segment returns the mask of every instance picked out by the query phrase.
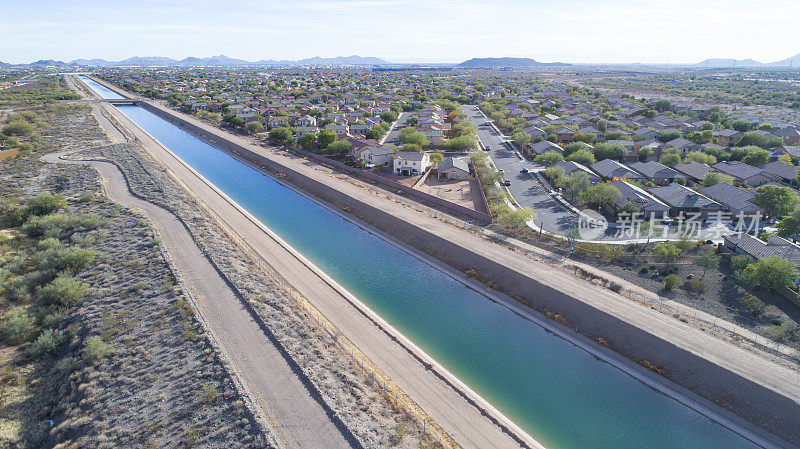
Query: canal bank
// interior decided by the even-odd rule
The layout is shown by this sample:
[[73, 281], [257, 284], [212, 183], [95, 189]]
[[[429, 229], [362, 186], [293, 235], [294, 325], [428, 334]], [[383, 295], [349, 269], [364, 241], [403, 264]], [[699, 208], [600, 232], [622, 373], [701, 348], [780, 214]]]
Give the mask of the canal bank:
[[[344, 202], [342, 205], [349, 207], [354, 206], [353, 213], [360, 214], [369, 219], [374, 216], [373, 222], [379, 227], [388, 226], [392, 236], [402, 238], [403, 240], [410, 239], [412, 240], [420, 238], [431, 244], [435, 248], [427, 248], [435, 250], [438, 247], [444, 248], [451, 253], [449, 257], [464, 259], [464, 257], [474, 257], [478, 255], [488, 260], [485, 262], [478, 258], [474, 259], [479, 263], [486, 263], [488, 268], [488, 264], [493, 261], [490, 259], [497, 259], [494, 264], [508, 264], [510, 255], [501, 253], [483, 254], [478, 254], [473, 250], [472, 255], [469, 253], [458, 253], [459, 250], [448, 248], [448, 241], [453, 241], [458, 240], [457, 236], [450, 235], [437, 229], [437, 234], [444, 234], [444, 236], [440, 235], [431, 235], [425, 236], [424, 231], [425, 223], [422, 223], [417, 219], [411, 216], [407, 216], [397, 211], [393, 214], [387, 214], [381, 210], [381, 206], [374, 203], [375, 198], [364, 197], [364, 192], [360, 192], [360, 200], [356, 202], [347, 203], [347, 198], [337, 198], [336, 195], [341, 195], [345, 192], [347, 197], [359, 197], [359, 191], [350, 186], [349, 192], [346, 183], [337, 180], [338, 184], [330, 185], [328, 184], [335, 182], [331, 180], [310, 179], [315, 176], [311, 176], [309, 170], [313, 170], [303, 164], [295, 161], [293, 166], [290, 160], [284, 156], [277, 154], [270, 155], [266, 153], [264, 161], [272, 161], [273, 165], [278, 163], [274, 160], [281, 160], [279, 166], [271, 166], [288, 178], [296, 182], [295, 183], [317, 195], [322, 197], [333, 204], [338, 204]], [[591, 435], [578, 435], [578, 437], [587, 438], [587, 441], [596, 443], [606, 441], [610, 444], [614, 444], [614, 437], [611, 435], [606, 436], [606, 433], [613, 433], [622, 434], [624, 442], [631, 443], [638, 441], [637, 447], [642, 447], [641, 441], [652, 441], [649, 445], [645, 444], [644, 447], [678, 447], [683, 445], [679, 443], [675, 444], [675, 437], [682, 438], [681, 435], [672, 436], [672, 440], [668, 435], [659, 433], [659, 429], [653, 429], [648, 430], [647, 425], [634, 418], [634, 422], [629, 424], [634, 428], [624, 428], [620, 427], [623, 420], [632, 418], [624, 418], [620, 415], [614, 410], [607, 410], [603, 409], [603, 403], [605, 403], [605, 407], [623, 409], [627, 407], [632, 408], [627, 412], [647, 416], [655, 410], [651, 410], [651, 406], [660, 401], [654, 397], [649, 397], [649, 401], [642, 402], [638, 401], [626, 405], [619, 404], [619, 398], [615, 399], [611, 397], [606, 398], [606, 400], [600, 398], [604, 396], [596, 389], [602, 384], [610, 379], [615, 379], [620, 382], [619, 377], [614, 377], [613, 373], [607, 372], [600, 366], [596, 366], [592, 365], [592, 367], [587, 366], [583, 368], [593, 371], [602, 372], [603, 376], [599, 379], [592, 380], [584, 378], [583, 380], [575, 379], [576, 385], [584, 385], [580, 388], [585, 388], [590, 385], [589, 389], [591, 398], [586, 398], [587, 401], [600, 401], [586, 407], [585, 413], [583, 406], [587, 404], [572, 404], [571, 411], [574, 415], [571, 417], [595, 413], [599, 415], [596, 420], [592, 421], [589, 416], [581, 416], [584, 420], [583, 424], [591, 424], [590, 426], [595, 433]], [[538, 393], [535, 391], [529, 391], [530, 387], [526, 387], [523, 378], [531, 375], [542, 374], [537, 371], [535, 364], [531, 366], [530, 362], [537, 362], [547, 364], [554, 360], [548, 360], [548, 356], [550, 356], [562, 351], [561, 358], [570, 358], [574, 355], [569, 351], [575, 351], [565, 347], [548, 354], [542, 353], [536, 354], [541, 358], [534, 357], [521, 365], [519, 363], [521, 360], [512, 359], [504, 360], [503, 366], [511, 370], [522, 370], [523, 377], [514, 376], [515, 373], [503, 373], [505, 378], [497, 379], [497, 371], [495, 370], [494, 375], [495, 380], [494, 384], [487, 384], [484, 375], [492, 376], [490, 367], [483, 366], [477, 367], [486, 371], [480, 372], [476, 374], [468, 372], [464, 370], [463, 361], [459, 360], [452, 360], [453, 356], [443, 351], [441, 345], [447, 346], [452, 350], [457, 348], [451, 345], [458, 342], [448, 341], [439, 345], [437, 342], [428, 340], [425, 335], [417, 335], [421, 340], [425, 341], [428, 347], [433, 349], [434, 356], [440, 360], [449, 358], [451, 363], [445, 363], [445, 365], [451, 366], [455, 365], [458, 368], [460, 368], [459, 377], [464, 378], [471, 385], [477, 384], [481, 386], [481, 393], [488, 396], [492, 396], [493, 402], [503, 403], [506, 409], [514, 408], [512, 400], [512, 407], [507, 406], [513, 398], [503, 397], [502, 391], [496, 390], [507, 390], [512, 394], [517, 394], [529, 399], [534, 397], [533, 393]], [[515, 357], [520, 357], [525, 358], [532, 355], [533, 350], [527, 346], [531, 344], [541, 343], [544, 347], [554, 343], [541, 336], [537, 337], [529, 333], [533, 331], [528, 325], [515, 321], [516, 319], [507, 315], [508, 308], [504, 308], [505, 311], [501, 317], [492, 315], [501, 312], [492, 307], [487, 312], [486, 305], [481, 303], [472, 301], [473, 293], [463, 293], [464, 297], [461, 298], [460, 307], [462, 308], [466, 307], [470, 309], [470, 312], [476, 312], [479, 310], [486, 313], [475, 316], [470, 316], [471, 320], [478, 320], [473, 323], [468, 321], [469, 324], [474, 326], [480, 330], [480, 339], [475, 341], [477, 346], [482, 345], [477, 341], [484, 341], [483, 347], [489, 342], [493, 344], [502, 342], [506, 346], [506, 350], [513, 352]], [[521, 413], [518, 409], [515, 415], [519, 416], [522, 415], [520, 419], [515, 417], [515, 420], [526, 421], [524, 414], [533, 415], [540, 415], [548, 413], [553, 414], [554, 412], [561, 413], [555, 403], [552, 402], [551, 398], [538, 398], [542, 400], [536, 402], [532, 401], [526, 403], [524, 400], [521, 404], [522, 408]], [[591, 296], [601, 295], [602, 288], [593, 289], [591, 285], [583, 285], [589, 283], [581, 282], [574, 278], [552, 277], [557, 274], [550, 271], [541, 274], [551, 277], [550, 281], [572, 283], [578, 283], [580, 288], [574, 290], [571, 294], [580, 296], [582, 293]], [[556, 296], [554, 291], [549, 291], [546, 289], [554, 290], [554, 287], [548, 287], [541, 284], [530, 284], [522, 286], [522, 290], [528, 295], [533, 291], [545, 295], [556, 303], [567, 302], [570, 300], [565, 296], [569, 296], [569, 292], [561, 292], [564, 298]], [[499, 361], [497, 355], [490, 350], [484, 354], [481, 354], [482, 359], [473, 360], [473, 364], [481, 365], [485, 363], [491, 364]], [[391, 322], [394, 311], [390, 306], [374, 303], [369, 303], [370, 307], [377, 308], [381, 316], [388, 317]], [[446, 293], [443, 292], [439, 302], [447, 303], [450, 313], [464, 313], [464, 310], [459, 310], [458, 306], [454, 306], [451, 302], [452, 298], [448, 298]], [[403, 332], [413, 334], [420, 334], [420, 329], [416, 328], [410, 324], [406, 323], [401, 323], [400, 327], [404, 327]], [[520, 326], [520, 335], [510, 335], [507, 329], [495, 327], [498, 326], [509, 326], [507, 325]], [[664, 408], [661, 411], [661, 419], [665, 416], [672, 416], [672, 410], [668, 403], [659, 403], [659, 406]], [[575, 395], [575, 391], [564, 390], [564, 385], [555, 385], [557, 391], [564, 392], [564, 397], [557, 400], [561, 400]], [[561, 372], [557, 369], [554, 371], [549, 370], [543, 370], [550, 372], [549, 376], [571, 377], [570, 374], [577, 374], [568, 372], [569, 370]], [[693, 425], [684, 423], [680, 424], [672, 422], [676, 428], [682, 428], [681, 432], [693, 433], [691, 429]], [[542, 429], [541, 433], [547, 434], [548, 430], [551, 432], [558, 431], [557, 425], [565, 425], [563, 421], [553, 423], [552, 429]], [[199, 160], [190, 161], [197, 155], [187, 154], [181, 156], [190, 159], [189, 163], [193, 166], [204, 163]], [[613, 329], [611, 321], [606, 322], [601, 322], [595, 325], [604, 331], [607, 327]], [[537, 377], [538, 384], [536, 388], [540, 388], [548, 384], [549, 379], [545, 378], [540, 379]], [[224, 136], [220, 136], [213, 133], [208, 138], [218, 143], [222, 139], [227, 138]], [[574, 307], [578, 310], [570, 313], [570, 317], [579, 315], [581, 313], [585, 313], [577, 306]], [[448, 325], [455, 326], [456, 330], [464, 330], [459, 328], [459, 322], [448, 320]], [[483, 321], [489, 321], [492, 326], [492, 330], [485, 334], [484, 329], [487, 324]], [[269, 223], [270, 227], [281, 228], [281, 222], [274, 221]], [[223, 184], [227, 181], [221, 178], [216, 178], [211, 180], [216, 184]], [[625, 393], [621, 393], [618, 389], [608, 386], [613, 390], [615, 390], [616, 394], [624, 396], [632, 394], [631, 392]], [[403, 223], [409, 223], [415, 221], [416, 230], [409, 227], [410, 225], [403, 227]], [[244, 202], [243, 206], [250, 209], [247, 204], [249, 202], [247, 198], [243, 198], [236, 201]], [[713, 440], [720, 443], [725, 441], [726, 437], [718, 436]], [[448, 254], [443, 253], [433, 255], [448, 260]], [[536, 273], [523, 273], [529, 277], [533, 276], [533, 279], [540, 278]], [[437, 308], [437, 303], [424, 302], [428, 307]], [[463, 338], [468, 340], [477, 337], [474, 335], [462, 335]], [[651, 432], [655, 430], [659, 436], [646, 436], [647, 432]], [[362, 298], [371, 296], [369, 294], [363, 295], [359, 292], [355, 291], [356, 295]], [[347, 279], [347, 273], [335, 273], [343, 278]], [[698, 441], [693, 438], [699, 438], [696, 436], [689, 440], [679, 440], [688, 444], [688, 441]], [[700, 345], [699, 349], [709, 350], [713, 354], [712, 348], [707, 348]], [[147, 119], [146, 117], [135, 117], [137, 122]], [[328, 267], [322, 266], [323, 269], [329, 268], [332, 271], [336, 271], [336, 267]], [[634, 334], [629, 339], [634, 340], [640, 335]], [[695, 336], [700, 340], [708, 338], [707, 336]], [[547, 267], [541, 267], [537, 265], [536, 268], [547, 271]], [[542, 410], [534, 410], [533, 408], [541, 405]], [[559, 446], [558, 441], [553, 447], [569, 447], [571, 446]], [[713, 445], [708, 445], [700, 444], [700, 446], [707, 447], [716, 447]], [[315, 253], [314, 248], [309, 248], [309, 253]], [[604, 433], [603, 425], [610, 426]], [[521, 284], [521, 281], [518, 277], [513, 280]], [[516, 340], [522, 340], [523, 343], [528, 342], [520, 347], [519, 345], [521, 342]], [[732, 351], [736, 348], [730, 348], [726, 347], [723, 349]], [[353, 291], [354, 288], [348, 285], [344, 285]], [[413, 314], [413, 310], [406, 310], [407, 313]], [[278, 221], [280, 217], [269, 217]], [[499, 250], [509, 253], [508, 251], [498, 247]], [[166, 145], [171, 147], [170, 142], [164, 142]], [[225, 174], [219, 174], [215, 173], [214, 176], [222, 176]], [[617, 419], [608, 417], [612, 415], [617, 416]], [[492, 321], [493, 317], [502, 321]], [[679, 335], [675, 335], [677, 340], [681, 339]], [[557, 417], [567, 419], [568, 413], [563, 417]], [[478, 270], [485, 274], [487, 270]], [[632, 317], [632, 321], [637, 321], [636, 317]], [[222, 162], [215, 159], [215, 163], [222, 163]], [[623, 444], [616, 447], [623, 447], [627, 444]], [[609, 376], [608, 379], [601, 378], [604, 376]], [[641, 394], [638, 390], [634, 395]], [[708, 435], [715, 434], [712, 430]], [[476, 245], [476, 248], [481, 248], [481, 245]], [[729, 445], [737, 446], [733, 443], [728, 443]], [[546, 415], [542, 420], [547, 421]], [[164, 113], [171, 113], [165, 109]], [[584, 318], [590, 320], [595, 317]], [[587, 447], [586, 446], [573, 446], [572, 447]], [[418, 341], [418, 338], [412, 338], [413, 340]], [[516, 404], [520, 405], [519, 398]], [[425, 298], [420, 299], [421, 304]], [[676, 329], [679, 331], [684, 331], [684, 329]], [[301, 252], [306, 253], [301, 247]], [[578, 301], [578, 298], [573, 298], [573, 300]], [[611, 339], [616, 344], [617, 340]], [[676, 412], [676, 417], [681, 414]], [[300, 242], [300, 246], [303, 246], [303, 242]], [[586, 372], [582, 373], [586, 378]], [[532, 422], [528, 418], [527, 423]], [[568, 442], [569, 438], [563, 438]], [[291, 169], [286, 167], [292, 165]], [[302, 179], [307, 176], [309, 179]], [[593, 298], [586, 298], [587, 301]], [[436, 327], [432, 322], [431, 326]], [[576, 438], [573, 436], [573, 443]], [[603, 440], [607, 437], [610, 440]], [[348, 233], [343, 231], [343, 235]], [[483, 302], [487, 302], [484, 297]], [[449, 309], [452, 307], [457, 307], [454, 309]], [[499, 366], [495, 363], [495, 368]], [[650, 401], [654, 403], [648, 405]], [[674, 433], [675, 429], [670, 429]], [[626, 439], [631, 437], [631, 441]], [[296, 245], [296, 242], [290, 242]], [[520, 262], [517, 259], [515, 263]], [[522, 296], [527, 299], [528, 296]], [[431, 320], [422, 320], [426, 322]], [[513, 354], [504, 354], [508, 356]], [[497, 385], [504, 383], [506, 385]], [[660, 429], [664, 431], [669, 429]], [[554, 438], [556, 441], [560, 438]], [[401, 219], [397, 217], [403, 216]], [[396, 228], [392, 231], [392, 227]], [[530, 299], [538, 299], [534, 297]], [[533, 427], [541, 427], [541, 425]], [[724, 360], [719, 361], [724, 363]], [[604, 422], [606, 424], [599, 424]], [[445, 282], [443, 279], [441, 282]], [[357, 284], [355, 287], [358, 288]]]

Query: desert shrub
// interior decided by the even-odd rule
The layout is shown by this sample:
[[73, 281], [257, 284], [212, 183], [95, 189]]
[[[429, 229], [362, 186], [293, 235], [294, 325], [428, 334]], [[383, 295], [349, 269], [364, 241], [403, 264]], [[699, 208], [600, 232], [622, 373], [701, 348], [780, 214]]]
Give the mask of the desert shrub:
[[36, 357], [41, 357], [41, 356], [54, 354], [59, 347], [66, 341], [66, 335], [62, 330], [46, 329], [39, 336], [30, 346], [29, 349], [30, 354]]
[[664, 278], [664, 289], [671, 291], [681, 282], [681, 278], [678, 276], [674, 274], [670, 274]]
[[690, 280], [685, 283], [685, 288], [690, 291], [697, 293], [703, 293], [707, 291], [709, 287], [705, 282], [698, 280]]
[[17, 307], [6, 312], [0, 320], [0, 337], [2, 337], [3, 341], [10, 345], [19, 345], [29, 340], [34, 333], [36, 324], [35, 319], [25, 308]]
[[665, 263], [674, 263], [680, 256], [683, 251], [679, 247], [674, 244], [669, 242], [657, 244], [653, 249], [653, 255], [657, 257], [661, 261]]
[[616, 262], [624, 255], [624, 249], [617, 245], [609, 245], [597, 243], [582, 242], [577, 245], [575, 249], [575, 253], [580, 256], [586, 256], [595, 257], [608, 262]]
[[214, 403], [219, 397], [219, 393], [216, 387], [212, 385], [204, 385], [200, 394], [200, 402], [208, 404], [209, 403]]
[[791, 324], [788, 322], [783, 322], [779, 324], [774, 324], [767, 329], [766, 332], [768, 337], [776, 341], [780, 341], [788, 339], [794, 336], [797, 329]]
[[91, 192], [85, 192], [81, 194], [77, 198], [79, 202], [89, 202], [95, 200], [95, 195]]
[[95, 263], [98, 254], [94, 251], [81, 248], [59, 246], [48, 250], [39, 252], [34, 255], [34, 262], [40, 270], [53, 276], [61, 270], [70, 269], [74, 274]]
[[756, 316], [763, 313], [766, 306], [763, 301], [751, 294], [747, 294], [740, 299], [741, 306]]
[[8, 201], [0, 202], [0, 226], [5, 227], [17, 227], [22, 225], [28, 218], [28, 208], [23, 205], [14, 203]]
[[674, 245], [678, 247], [681, 251], [682, 252], [684, 252], [692, 248], [696, 244], [691, 240], [690, 240], [688, 236], [684, 235], [680, 235], [682, 236], [678, 240], [674, 242]]
[[107, 343], [99, 336], [94, 336], [89, 338], [85, 341], [82, 356], [87, 362], [92, 363], [107, 357], [113, 353], [113, 347]]
[[57, 371], [63, 375], [67, 376], [77, 369], [77, 361], [72, 357], [67, 357], [60, 360], [56, 363], [56, 367]]
[[46, 304], [57, 304], [69, 307], [79, 302], [85, 295], [88, 285], [65, 276], [60, 276], [39, 290], [39, 298]]
[[70, 235], [76, 230], [80, 229], [89, 230], [94, 230], [102, 224], [102, 220], [97, 214], [85, 214], [67, 215], [58, 213], [41, 216], [35, 216], [29, 219], [23, 226], [23, 231], [31, 237], [39, 237], [44, 236], [56, 238], [63, 238]]
[[58, 210], [67, 207], [66, 198], [57, 194], [41, 193], [27, 201], [29, 215], [38, 215], [38, 216], [50, 214]]

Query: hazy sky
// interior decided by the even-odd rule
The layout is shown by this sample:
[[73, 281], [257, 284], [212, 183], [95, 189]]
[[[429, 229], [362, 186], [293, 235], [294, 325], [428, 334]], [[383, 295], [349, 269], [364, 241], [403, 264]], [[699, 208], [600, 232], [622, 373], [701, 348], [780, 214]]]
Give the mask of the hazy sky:
[[750, 58], [769, 63], [800, 53], [800, 0], [725, 1], [687, 0], [544, 0], [352, 0], [266, 1], [244, 0], [132, 0], [36, 0], [5, 2], [0, 17], [0, 61], [18, 63], [44, 59], [102, 58], [114, 61], [132, 56], [202, 57], [220, 54], [243, 59], [293, 59], [347, 55], [376, 56], [392, 61], [459, 61], [473, 57], [500, 56], [530, 57], [545, 62], [698, 62], [708, 57]]

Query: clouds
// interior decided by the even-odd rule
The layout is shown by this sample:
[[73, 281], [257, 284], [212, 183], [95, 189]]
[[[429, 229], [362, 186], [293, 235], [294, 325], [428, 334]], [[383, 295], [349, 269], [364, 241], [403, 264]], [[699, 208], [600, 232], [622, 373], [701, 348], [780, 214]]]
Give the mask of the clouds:
[[168, 3], [154, 0], [124, 1], [44, 1], [32, 6], [21, 1], [5, 6], [5, 14], [0, 19], [0, 61], [23, 62], [44, 58], [69, 60], [86, 57], [120, 59], [135, 55], [160, 55], [178, 58], [219, 54], [248, 59], [295, 59], [313, 56], [334, 56], [355, 53], [389, 59], [460, 60], [478, 56], [509, 56], [532, 57], [545, 61], [588, 62], [692, 62], [711, 57], [753, 58], [764, 61], [778, 60], [800, 52], [800, 32], [793, 21], [800, 11], [800, 2], [783, 0], [757, 3], [737, 0], [719, 1], [633, 1], [629, 0], [501, 1], [344, 0], [297, 2], [248, 0], [235, 2], [177, 0]]

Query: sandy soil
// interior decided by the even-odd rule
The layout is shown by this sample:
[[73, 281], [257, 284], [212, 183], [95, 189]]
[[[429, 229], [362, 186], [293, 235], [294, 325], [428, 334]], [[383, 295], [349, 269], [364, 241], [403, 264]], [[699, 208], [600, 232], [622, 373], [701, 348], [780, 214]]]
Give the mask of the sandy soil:
[[439, 180], [432, 176], [430, 176], [416, 189], [471, 209], [477, 209], [476, 196], [471, 191], [470, 182], [467, 180]]

